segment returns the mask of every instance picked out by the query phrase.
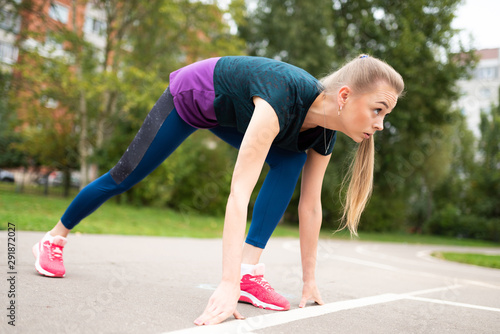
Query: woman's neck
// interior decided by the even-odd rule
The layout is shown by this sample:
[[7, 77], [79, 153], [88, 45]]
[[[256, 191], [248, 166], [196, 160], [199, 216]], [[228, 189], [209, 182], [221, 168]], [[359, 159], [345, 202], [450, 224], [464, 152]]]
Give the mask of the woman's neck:
[[305, 119], [301, 128], [301, 132], [302, 131], [320, 126], [328, 129], [342, 132], [343, 127], [341, 121], [338, 116], [337, 109], [337, 102], [334, 96], [322, 93], [315, 99], [308, 111]]

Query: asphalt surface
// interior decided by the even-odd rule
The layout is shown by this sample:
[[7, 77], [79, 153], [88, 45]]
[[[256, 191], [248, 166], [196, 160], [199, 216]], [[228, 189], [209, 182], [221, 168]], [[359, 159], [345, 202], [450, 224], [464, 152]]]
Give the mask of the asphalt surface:
[[[0, 333], [256, 333], [260, 334], [297, 333], [500, 333], [500, 270], [452, 263], [430, 258], [429, 253], [435, 250], [447, 250], [500, 253], [500, 248], [471, 248], [329, 240], [319, 242], [317, 281], [326, 306], [310, 305], [303, 309], [297, 308], [301, 295], [301, 271], [298, 239], [272, 238], [261, 260], [266, 264], [266, 277], [275, 289], [291, 301], [291, 310], [284, 312], [261, 310], [247, 304], [239, 304], [238, 309], [247, 320], [230, 319], [217, 326], [195, 327], [192, 322], [203, 310], [221, 275], [221, 240], [97, 235], [71, 235], [64, 254], [67, 276], [61, 279], [43, 277], [36, 272], [31, 248], [44, 234], [37, 232], [16, 232], [15, 271], [8, 267], [8, 231], [0, 231], [1, 284], [0, 299], [1, 314]], [[13, 299], [15, 304], [15, 327], [8, 324], [11, 304]], [[15, 297], [8, 296], [14, 287]]]

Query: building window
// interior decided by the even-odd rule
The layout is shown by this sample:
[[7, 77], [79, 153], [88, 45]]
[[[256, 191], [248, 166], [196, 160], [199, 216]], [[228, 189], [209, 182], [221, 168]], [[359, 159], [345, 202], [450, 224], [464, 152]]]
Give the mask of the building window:
[[49, 10], [49, 17], [62, 23], [65, 24], [68, 22], [69, 10], [67, 7], [60, 4], [54, 3], [52, 3]]
[[9, 64], [13, 64], [17, 61], [18, 53], [18, 48], [13, 45], [8, 43], [0, 42], [0, 61]]
[[100, 36], [104, 36], [106, 32], [106, 22], [97, 19], [92, 17], [87, 16], [85, 22], [84, 26], [84, 30], [86, 33], [100, 35]]
[[481, 88], [479, 92], [481, 97], [487, 99], [489, 99], [490, 98], [492, 94], [490, 93], [492, 93], [490, 89], [488, 88]]
[[11, 31], [15, 33], [19, 33], [20, 29], [21, 18], [13, 12], [10, 11], [0, 10], [0, 28], [5, 30], [7, 31]]
[[476, 79], [494, 79], [498, 78], [498, 67], [482, 67], [484, 68], [479, 68], [475, 71], [475, 75]]

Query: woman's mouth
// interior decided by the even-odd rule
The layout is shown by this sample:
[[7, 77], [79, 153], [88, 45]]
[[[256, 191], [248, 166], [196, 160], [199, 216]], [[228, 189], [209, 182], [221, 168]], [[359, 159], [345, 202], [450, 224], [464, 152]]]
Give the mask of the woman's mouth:
[[366, 133], [364, 133], [364, 135], [365, 139], [369, 139], [371, 135], [372, 134]]

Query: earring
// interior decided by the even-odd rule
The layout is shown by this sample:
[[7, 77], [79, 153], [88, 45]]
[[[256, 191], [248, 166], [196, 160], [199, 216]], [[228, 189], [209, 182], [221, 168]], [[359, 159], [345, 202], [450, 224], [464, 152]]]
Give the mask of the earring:
[[338, 111], [338, 115], [339, 117], [342, 110], [342, 106], [341, 105]]

